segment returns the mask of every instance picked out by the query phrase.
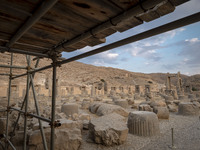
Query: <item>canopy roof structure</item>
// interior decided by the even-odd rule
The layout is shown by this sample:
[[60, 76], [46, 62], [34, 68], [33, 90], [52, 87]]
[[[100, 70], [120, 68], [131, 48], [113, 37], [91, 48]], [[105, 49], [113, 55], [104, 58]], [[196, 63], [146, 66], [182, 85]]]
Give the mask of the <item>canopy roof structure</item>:
[[17, 49], [31, 52], [35, 52], [44, 54], [53, 50], [61, 52], [63, 51], [68, 52], [74, 51], [82, 48], [86, 46], [94, 46], [106, 42], [106, 37], [116, 32], [122, 32], [134, 27], [158, 18], [174, 11], [176, 6], [177, 6], [189, 0], [58, 0], [19, 0], [15, 1], [9, 0], [1, 0], [0, 11], [0, 46], [6, 51], [5, 47]]

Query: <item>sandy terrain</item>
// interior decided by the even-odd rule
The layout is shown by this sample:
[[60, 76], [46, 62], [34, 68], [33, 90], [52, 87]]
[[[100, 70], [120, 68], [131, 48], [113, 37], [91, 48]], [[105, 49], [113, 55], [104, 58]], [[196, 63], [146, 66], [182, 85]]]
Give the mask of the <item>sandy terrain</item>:
[[171, 128], [174, 128], [174, 144], [177, 150], [200, 150], [200, 121], [198, 116], [182, 116], [172, 113], [170, 115], [170, 119], [168, 120], [160, 120], [160, 135], [152, 137], [142, 137], [129, 134], [127, 140], [123, 145], [111, 147], [107, 147], [102, 145], [98, 145], [91, 143], [86, 142], [87, 136], [87, 131], [84, 131], [83, 142], [81, 146], [80, 150], [166, 150], [170, 149], [171, 143]]

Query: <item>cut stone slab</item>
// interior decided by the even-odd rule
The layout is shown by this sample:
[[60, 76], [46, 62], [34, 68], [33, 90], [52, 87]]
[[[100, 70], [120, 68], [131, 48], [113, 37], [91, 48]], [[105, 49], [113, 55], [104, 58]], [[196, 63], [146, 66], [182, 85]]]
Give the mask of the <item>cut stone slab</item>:
[[178, 110], [178, 114], [183, 115], [199, 115], [200, 113], [200, 108], [192, 103], [190, 102], [181, 102], [179, 105]]
[[98, 108], [96, 112], [97, 115], [99, 116], [108, 115], [106, 114], [116, 113], [122, 116], [127, 117], [128, 116], [128, 112], [123, 108], [120, 106], [109, 104], [101, 104]]
[[156, 114], [152, 112], [144, 111], [133, 111], [135, 112], [130, 112], [128, 117], [128, 121], [127, 125], [129, 129], [129, 133], [136, 135], [143, 136], [151, 136], [156, 135], [160, 133], [159, 124], [158, 118]]
[[[64, 128], [66, 129], [56, 129], [55, 132], [55, 150], [78, 150], [81, 144], [82, 139], [81, 136], [81, 130], [77, 128], [70, 129]], [[43, 149], [42, 137], [41, 136], [40, 130], [36, 130], [35, 132], [34, 130], [30, 136], [29, 141], [29, 150], [36, 150]], [[50, 148], [50, 139], [51, 131], [50, 129], [46, 129], [44, 130], [47, 141], [48, 148]]]
[[74, 103], [69, 103], [67, 104], [63, 104], [61, 108], [61, 112], [64, 112], [67, 116], [71, 116], [76, 113], [78, 114], [78, 105]]
[[102, 144], [107, 146], [118, 145], [123, 143], [126, 141], [128, 133], [128, 129], [126, 125], [125, 118], [118, 114], [114, 113], [97, 118], [92, 118], [89, 124], [89, 138], [91, 138], [94, 142], [98, 144]]
[[117, 100], [116, 99], [115, 104], [120, 106], [124, 108], [127, 108], [128, 106], [128, 102], [125, 100]]
[[157, 115], [158, 119], [169, 119], [169, 111], [167, 107], [158, 107], [154, 109], [154, 113], [158, 114]]

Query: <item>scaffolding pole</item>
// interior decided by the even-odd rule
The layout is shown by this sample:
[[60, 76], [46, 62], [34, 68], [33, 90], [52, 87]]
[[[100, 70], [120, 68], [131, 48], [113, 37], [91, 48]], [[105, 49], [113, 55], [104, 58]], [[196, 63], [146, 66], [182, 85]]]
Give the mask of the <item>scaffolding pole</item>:
[[57, 66], [56, 57], [54, 56], [53, 60], [52, 58], [53, 64], [52, 63], [53, 67], [53, 71], [52, 84], [52, 102], [51, 117], [51, 141], [50, 150], [54, 150], [54, 138], [55, 134], [54, 136], [55, 130], [55, 113], [56, 97], [56, 72]]
[[15, 111], [19, 111], [18, 112], [27, 116], [33, 117], [44, 121], [50, 123], [51, 123], [51, 120], [37, 115], [33, 114], [27, 112], [27, 114], [25, 111], [12, 107], [10, 109]]
[[8, 65], [0, 65], [0, 67], [5, 68], [9, 68], [22, 69], [27, 69], [27, 67], [18, 66]]
[[[6, 133], [5, 138], [8, 139], [8, 134], [9, 120], [9, 109], [10, 105], [11, 93], [11, 84], [12, 78], [11, 80], [12, 76], [12, 68], [10, 68], [10, 74], [9, 81], [8, 94], [8, 98], [7, 109], [7, 113], [6, 128]], [[14, 65], [13, 64], [13, 53], [11, 53], [11, 57], [10, 66]], [[7, 143], [8, 145], [7, 141], [8, 142], [6, 139], [5, 149], [7, 150], [8, 146]]]
[[[19, 113], [16, 121], [14, 125], [14, 126], [10, 140], [12, 139], [12, 138], [15, 134], [15, 130], [18, 123], [20, 117], [20, 113]], [[27, 95], [25, 95], [22, 105], [20, 109], [21, 111], [23, 109], [26, 98]], [[36, 69], [39, 64], [40, 59], [37, 59], [35, 66]], [[32, 76], [34, 78], [35, 73], [33, 73]], [[31, 84], [30, 82], [29, 88], [30, 90]]]
[[27, 148], [26, 149], [27, 145], [27, 117], [28, 107], [29, 93], [30, 79], [30, 74], [29, 70], [30, 66], [30, 56], [28, 56], [27, 63], [28, 63], [27, 72], [27, 81], [26, 92], [25, 107], [24, 122], [24, 144], [23, 149], [26, 150]]
[[[40, 116], [40, 111], [39, 110], [38, 103], [35, 90], [33, 80], [32, 74], [30, 77], [32, 89], [34, 99], [35, 103], [36, 111], [38, 116]], [[42, 137], [43, 145], [44, 149], [47, 150], [48, 150], [46, 139], [44, 132], [42, 123], [40, 119], [38, 119], [40, 129]]]
[[13, 150], [17, 150], [16, 149], [12, 143], [6, 136], [4, 133], [3, 135], [5, 139], [7, 144], [8, 143], [10, 145]]

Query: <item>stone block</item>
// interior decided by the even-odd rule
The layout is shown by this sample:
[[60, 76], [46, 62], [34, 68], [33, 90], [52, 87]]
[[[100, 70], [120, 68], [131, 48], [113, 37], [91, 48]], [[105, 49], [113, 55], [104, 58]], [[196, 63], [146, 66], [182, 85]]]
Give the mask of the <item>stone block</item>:
[[122, 116], [127, 117], [128, 116], [128, 112], [123, 108], [120, 106], [109, 104], [101, 104], [98, 108], [96, 112], [97, 115], [101, 116], [113, 113], [116, 113]]
[[117, 100], [116, 99], [115, 104], [120, 106], [124, 108], [127, 108], [128, 106], [128, 102], [125, 100]]
[[107, 146], [118, 145], [123, 143], [126, 141], [128, 133], [128, 129], [126, 125], [125, 118], [118, 114], [114, 113], [97, 118], [92, 118], [89, 124], [89, 138], [91, 138], [94, 142], [98, 144], [102, 144]]
[[66, 103], [68, 104], [63, 104], [61, 108], [61, 112], [64, 112], [67, 116], [71, 116], [76, 113], [78, 114], [78, 105], [74, 103]]
[[192, 103], [190, 102], [183, 102], [179, 104], [178, 110], [178, 114], [183, 115], [199, 115], [200, 113], [200, 108]]
[[169, 111], [167, 107], [158, 107], [154, 109], [154, 113], [158, 114], [157, 115], [158, 119], [169, 119]]

